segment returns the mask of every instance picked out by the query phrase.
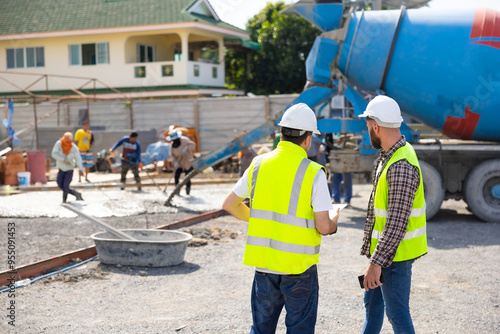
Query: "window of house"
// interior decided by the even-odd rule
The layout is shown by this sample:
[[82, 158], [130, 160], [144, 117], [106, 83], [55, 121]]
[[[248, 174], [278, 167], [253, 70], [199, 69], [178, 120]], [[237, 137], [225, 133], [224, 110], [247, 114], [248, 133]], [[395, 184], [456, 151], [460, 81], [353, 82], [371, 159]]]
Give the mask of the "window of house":
[[174, 51], [174, 61], [182, 61], [182, 50], [180, 48], [176, 48]]
[[44, 67], [44, 47], [26, 47], [28, 48], [23, 48], [7, 49], [7, 69], [22, 68]]
[[83, 66], [92, 65], [109, 64], [109, 43], [90, 43], [86, 44], [74, 44], [69, 46], [70, 60], [70, 65], [85, 65]]
[[154, 45], [150, 45], [138, 44], [137, 47], [137, 62], [143, 63], [148, 62], [155, 62], [156, 60], [156, 46]]
[[219, 63], [218, 57], [219, 59], [219, 51], [217, 47], [202, 47], [201, 50], [201, 57], [204, 61], [204, 62], [217, 64], [218, 63]]

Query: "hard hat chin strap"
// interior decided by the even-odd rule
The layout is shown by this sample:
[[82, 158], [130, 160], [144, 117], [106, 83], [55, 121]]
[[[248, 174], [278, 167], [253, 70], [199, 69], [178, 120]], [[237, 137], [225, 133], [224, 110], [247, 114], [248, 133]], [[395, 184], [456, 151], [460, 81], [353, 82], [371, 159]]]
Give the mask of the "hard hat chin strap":
[[308, 131], [303, 130], [299, 130], [287, 128], [282, 128], [282, 130], [281, 130], [283, 134], [289, 137], [299, 137], [303, 135], [303, 134], [307, 132]]

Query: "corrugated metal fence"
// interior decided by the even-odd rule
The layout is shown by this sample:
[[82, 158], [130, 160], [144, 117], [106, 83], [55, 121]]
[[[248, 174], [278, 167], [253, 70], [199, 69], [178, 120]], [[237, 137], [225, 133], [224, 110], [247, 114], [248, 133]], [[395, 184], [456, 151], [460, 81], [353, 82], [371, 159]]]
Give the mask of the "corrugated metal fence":
[[[157, 138], [163, 138], [166, 129], [172, 124], [188, 127], [194, 127], [198, 129], [202, 151], [211, 151], [220, 147], [246, 131], [251, 130], [264, 123], [266, 119], [273, 116], [291, 102], [298, 95], [274, 95], [267, 97], [262, 96], [252, 97], [181, 99], [158, 100], [122, 101], [89, 102], [91, 127], [105, 135], [108, 131], [110, 136], [116, 136], [117, 131], [125, 134], [132, 129], [139, 131], [156, 131]], [[39, 143], [40, 149], [45, 149], [49, 155], [54, 141], [65, 131], [74, 131], [79, 128], [80, 120], [86, 112], [87, 106], [86, 102], [52, 104], [50, 103], [36, 105], [38, 119], [53, 111], [58, 110], [38, 125], [39, 131]], [[34, 120], [34, 113], [32, 104], [16, 105], [13, 118], [13, 128], [18, 131]], [[34, 128], [19, 136], [21, 146], [35, 150]], [[3, 118], [7, 118], [7, 108], [1, 108]], [[144, 151], [149, 143], [142, 140], [141, 143]]]

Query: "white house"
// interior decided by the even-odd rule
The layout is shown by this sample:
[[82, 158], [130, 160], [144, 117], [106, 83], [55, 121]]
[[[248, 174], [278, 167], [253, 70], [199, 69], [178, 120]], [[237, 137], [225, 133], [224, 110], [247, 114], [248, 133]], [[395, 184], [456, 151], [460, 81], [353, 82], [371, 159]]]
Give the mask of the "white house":
[[[75, 94], [75, 88], [83, 92], [94, 93], [112, 98], [117, 94], [111, 87], [125, 93], [132, 98], [163, 96], [190, 96], [220, 94], [240, 94], [244, 92], [225, 89], [224, 47], [237, 47], [258, 50], [258, 44], [248, 41], [249, 34], [243, 30], [221, 21], [208, 0], [94, 0], [78, 1], [56, 0], [18, 0], [13, 1], [0, 1], [0, 12], [2, 16], [0, 23], [0, 95], [5, 97], [24, 89], [37, 94], [60, 95]], [[98, 79], [89, 83], [88, 77]]]

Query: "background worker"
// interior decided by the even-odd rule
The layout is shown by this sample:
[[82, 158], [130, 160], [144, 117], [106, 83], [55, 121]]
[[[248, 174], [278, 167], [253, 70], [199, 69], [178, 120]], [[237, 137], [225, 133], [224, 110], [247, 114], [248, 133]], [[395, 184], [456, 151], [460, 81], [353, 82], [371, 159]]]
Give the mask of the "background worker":
[[70, 184], [72, 180], [74, 167], [77, 166], [79, 170], [79, 175], [83, 175], [83, 169], [82, 162], [78, 148], [73, 142], [73, 136], [71, 132], [67, 132], [54, 145], [51, 156], [56, 160], [56, 168], [58, 168], [57, 181], [58, 186], [63, 192], [63, 203], [66, 203], [68, 194], [71, 194], [76, 197], [76, 200], [83, 200], [81, 193], [78, 192], [70, 188]]
[[239, 164], [239, 176], [242, 177], [245, 171], [250, 165], [254, 158], [258, 155], [256, 151], [253, 147], [249, 146], [238, 153], [239, 161], [238, 166]]
[[[184, 170], [185, 176], [194, 169], [191, 163], [193, 159], [194, 151], [196, 146], [195, 143], [188, 138], [182, 135], [182, 132], [176, 129], [170, 131], [167, 140], [172, 142], [169, 151], [170, 158], [171, 158], [174, 165], [174, 178], [176, 187], [179, 183], [180, 175]], [[186, 194], [189, 195], [191, 187], [191, 181], [189, 180], [186, 184]]]
[[[90, 182], [88, 176], [89, 171], [93, 166], [93, 154], [92, 149], [94, 138], [88, 122], [87, 122], [82, 125], [82, 129], [77, 130], [75, 134], [74, 139], [79, 149], [82, 160], [83, 168], [84, 166], [85, 180], [86, 182]], [[81, 182], [81, 175], [79, 175], [79, 182]]]
[[[251, 333], [274, 333], [283, 305], [287, 310], [286, 319], [287, 333], [314, 333], [318, 304], [318, 289], [317, 266], [322, 235], [334, 234], [337, 230], [338, 210], [332, 220], [328, 214], [332, 208], [324, 167], [306, 158], [311, 143], [313, 131], [318, 133], [315, 114], [307, 105], [300, 103], [289, 108], [285, 113], [280, 123], [281, 129], [281, 140], [276, 149], [271, 152], [256, 157], [224, 201], [223, 208], [235, 217], [249, 222], [247, 239], [243, 263], [256, 268], [252, 289], [251, 302], [253, 322]], [[241, 202], [246, 198], [250, 198], [250, 208]]]
[[[332, 198], [333, 204], [340, 204], [341, 198], [342, 197], [344, 198], [344, 203], [350, 206], [352, 197], [352, 173], [332, 173], [331, 177], [330, 188], [332, 192]], [[334, 155], [336, 150], [331, 148], [344, 147], [348, 138], [345, 134], [341, 135], [339, 134], [335, 136], [337, 142], [335, 146], [335, 142], [333, 134], [328, 134], [325, 139], [330, 142], [325, 146], [329, 147], [327, 148], [328, 154]], [[342, 191], [341, 186], [343, 180], [344, 182], [344, 196], [342, 196]]]
[[[406, 142], [399, 129], [402, 119], [400, 109], [396, 101], [386, 96], [377, 96], [368, 105], [366, 111], [359, 117], [366, 117], [371, 143], [375, 149], [380, 149], [380, 156], [377, 161], [373, 176], [373, 189], [369, 203], [361, 255], [365, 255], [371, 260], [365, 272], [364, 286], [365, 290], [364, 299], [366, 314], [362, 333], [380, 333], [384, 317], [384, 307], [395, 333], [415, 333], [409, 309], [412, 267], [413, 261], [427, 253], [427, 243], [424, 193], [422, 176], [417, 156], [412, 146]], [[381, 271], [387, 281], [383, 285], [380, 281]]]
[[138, 135], [136, 132], [132, 132], [129, 136], [125, 136], [120, 140], [116, 143], [113, 146], [109, 151], [114, 153], [114, 151], [123, 144], [123, 149], [121, 161], [121, 184], [122, 182], [121, 190], [124, 190], [124, 185], [126, 181], [126, 176], [129, 170], [131, 170], [134, 176], [135, 181], [138, 186], [138, 191], [141, 191], [141, 180], [139, 174], [139, 170], [142, 170], [143, 166], [141, 159], [141, 148], [140, 144], [138, 140]]

